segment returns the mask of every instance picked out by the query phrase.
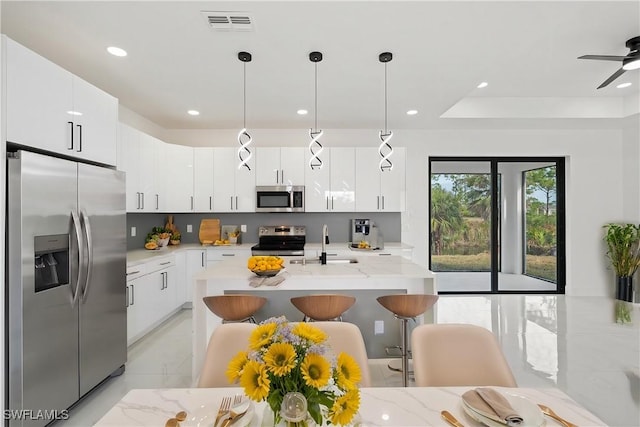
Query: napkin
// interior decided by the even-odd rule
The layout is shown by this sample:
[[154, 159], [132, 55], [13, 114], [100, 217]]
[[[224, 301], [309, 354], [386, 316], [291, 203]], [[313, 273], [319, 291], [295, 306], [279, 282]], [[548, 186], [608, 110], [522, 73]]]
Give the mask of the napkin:
[[283, 282], [289, 273], [284, 272], [272, 277], [263, 277], [257, 276], [250, 278], [249, 283], [250, 287], [271, 286], [276, 286]]
[[482, 416], [509, 426], [518, 426], [523, 424], [523, 419], [511, 406], [505, 397], [495, 390], [490, 388], [478, 388], [465, 392], [462, 396], [463, 401], [470, 408]]

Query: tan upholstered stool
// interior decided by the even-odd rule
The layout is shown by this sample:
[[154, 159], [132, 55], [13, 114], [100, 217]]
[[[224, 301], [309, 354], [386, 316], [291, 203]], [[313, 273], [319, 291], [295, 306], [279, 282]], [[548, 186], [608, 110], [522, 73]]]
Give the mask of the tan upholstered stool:
[[325, 321], [337, 319], [342, 320], [341, 315], [355, 303], [355, 297], [347, 295], [335, 294], [316, 294], [291, 298], [292, 304], [300, 311], [304, 314], [303, 321], [315, 320], [318, 321]]
[[401, 337], [401, 344], [400, 348], [401, 352], [402, 364], [403, 386], [406, 387], [408, 382], [408, 369], [409, 354], [407, 340], [407, 328], [408, 320], [413, 319], [422, 314], [436, 303], [439, 297], [437, 295], [415, 294], [395, 294], [378, 297], [377, 300], [382, 306], [394, 314], [394, 316], [402, 322]]
[[228, 294], [230, 295], [208, 296], [203, 298], [205, 305], [217, 316], [223, 319], [223, 322], [241, 322], [248, 321], [252, 323], [257, 323], [254, 315], [259, 309], [263, 307], [267, 300], [266, 298], [253, 295], [241, 294]]

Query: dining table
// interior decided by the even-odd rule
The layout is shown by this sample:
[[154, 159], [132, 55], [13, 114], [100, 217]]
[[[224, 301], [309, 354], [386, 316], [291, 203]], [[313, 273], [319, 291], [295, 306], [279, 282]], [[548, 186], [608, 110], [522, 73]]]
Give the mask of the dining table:
[[[411, 427], [440, 426], [451, 426], [442, 416], [442, 411], [449, 411], [463, 427], [493, 425], [478, 421], [477, 414], [469, 415], [469, 409], [463, 405], [462, 394], [477, 387], [462, 387], [378, 387], [360, 388], [360, 408], [350, 425], [355, 427], [376, 426]], [[131, 390], [94, 425], [100, 427], [165, 426], [167, 421], [184, 411], [186, 418], [178, 423], [182, 427], [206, 426], [212, 427], [223, 398], [244, 394], [242, 388], [230, 387], [226, 388], [140, 389]], [[508, 399], [514, 409], [520, 410], [524, 420], [523, 426], [558, 426], [566, 425], [537, 411], [540, 404], [550, 408], [558, 415], [576, 426], [606, 426], [604, 422], [557, 388], [523, 388], [491, 387]], [[252, 402], [248, 411], [233, 427], [260, 427], [273, 426], [273, 414], [265, 401]], [[493, 423], [499, 427], [507, 424]]]

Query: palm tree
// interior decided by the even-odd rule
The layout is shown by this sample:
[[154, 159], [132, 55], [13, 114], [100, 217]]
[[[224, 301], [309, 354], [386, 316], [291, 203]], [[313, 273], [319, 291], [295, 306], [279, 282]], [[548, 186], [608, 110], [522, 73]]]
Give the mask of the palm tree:
[[431, 234], [432, 254], [441, 255], [445, 240], [445, 236], [455, 232], [463, 227], [464, 223], [461, 211], [461, 205], [459, 200], [455, 197], [453, 193], [442, 188], [441, 184], [433, 183], [431, 190], [431, 216], [430, 220]]

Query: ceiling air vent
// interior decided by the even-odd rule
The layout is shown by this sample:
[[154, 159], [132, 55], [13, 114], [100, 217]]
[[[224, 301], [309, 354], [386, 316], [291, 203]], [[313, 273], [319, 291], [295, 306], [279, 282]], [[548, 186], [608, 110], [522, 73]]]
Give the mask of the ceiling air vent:
[[206, 20], [209, 27], [216, 31], [253, 31], [253, 18], [245, 12], [215, 12], [203, 11], [202, 14]]

